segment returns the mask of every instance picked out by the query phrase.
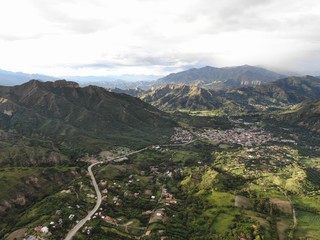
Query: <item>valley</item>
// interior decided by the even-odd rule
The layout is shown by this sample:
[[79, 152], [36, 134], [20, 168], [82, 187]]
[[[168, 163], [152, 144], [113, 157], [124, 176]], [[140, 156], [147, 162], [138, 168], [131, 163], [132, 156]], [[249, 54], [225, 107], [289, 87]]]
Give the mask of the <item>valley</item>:
[[0, 240], [320, 240], [320, 28], [320, 0], [283, 0], [279, 1], [237, 0], [216, 1], [204, 0], [159, 0], [155, 1], [137, 0], [78, 0], [25, 0], [0, 1]]
[[[215, 91], [192, 86], [176, 85], [156, 88], [149, 93], [149, 98], [141, 98], [155, 106], [123, 93], [112, 93], [102, 88], [92, 86], [81, 88], [76, 83], [64, 81], [50, 82], [31, 81], [20, 86], [0, 88], [0, 149], [0, 186], [2, 190], [0, 197], [0, 237], [4, 239], [71, 239], [68, 232], [76, 226], [72, 239], [245, 239], [249, 240], [270, 239], [320, 239], [319, 225], [320, 213], [320, 179], [319, 175], [320, 147], [318, 105], [320, 79], [311, 77], [292, 77], [258, 86]], [[99, 191], [91, 184], [94, 178]], [[87, 174], [89, 165], [93, 174]]]

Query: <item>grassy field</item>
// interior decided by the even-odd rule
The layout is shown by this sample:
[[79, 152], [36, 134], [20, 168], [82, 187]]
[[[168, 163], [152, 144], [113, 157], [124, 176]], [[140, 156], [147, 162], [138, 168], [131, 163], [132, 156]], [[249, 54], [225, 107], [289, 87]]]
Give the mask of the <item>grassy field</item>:
[[188, 161], [192, 161], [196, 162], [197, 160], [201, 160], [201, 156], [200, 158], [199, 153], [192, 151], [178, 151], [173, 155], [172, 160], [175, 162], [182, 162], [184, 163]]
[[213, 229], [219, 234], [227, 232], [229, 230], [229, 226], [232, 222], [235, 216], [233, 214], [229, 214], [233, 212], [230, 212], [226, 213], [221, 213], [216, 217], [214, 222], [213, 223], [211, 227]]
[[98, 173], [98, 177], [102, 177], [102, 176], [107, 178], [108, 179], [112, 180], [116, 177], [120, 175], [121, 175], [122, 171], [120, 169], [113, 165], [108, 165], [100, 168]]
[[310, 239], [320, 239], [320, 215], [304, 211], [298, 211], [297, 213], [298, 223], [297, 228], [295, 232], [295, 237], [299, 238]]
[[294, 201], [295, 205], [303, 207], [311, 208], [316, 210], [320, 212], [320, 196], [292, 196], [292, 200]]
[[212, 194], [208, 195], [207, 198], [211, 204], [212, 203], [214, 206], [221, 207], [232, 207], [234, 206], [234, 202], [235, 196], [227, 192], [221, 192], [213, 191]]

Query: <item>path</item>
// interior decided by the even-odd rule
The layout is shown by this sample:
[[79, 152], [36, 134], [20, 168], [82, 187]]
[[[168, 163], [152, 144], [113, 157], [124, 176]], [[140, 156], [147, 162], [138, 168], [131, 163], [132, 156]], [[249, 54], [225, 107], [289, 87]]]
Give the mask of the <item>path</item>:
[[288, 236], [293, 236], [293, 234], [297, 225], [297, 221], [296, 212], [294, 206], [294, 205], [291, 199], [283, 189], [278, 186], [278, 188], [284, 195], [290, 203], [292, 207], [292, 208], [293, 224], [289, 233]]

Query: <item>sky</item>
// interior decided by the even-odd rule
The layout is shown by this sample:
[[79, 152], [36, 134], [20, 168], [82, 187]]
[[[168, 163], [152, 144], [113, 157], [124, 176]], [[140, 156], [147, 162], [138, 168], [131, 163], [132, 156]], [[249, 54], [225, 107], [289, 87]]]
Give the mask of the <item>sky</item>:
[[54, 76], [96, 76], [129, 74], [140, 75], [163, 75], [188, 69], [194, 67], [213, 66], [218, 67], [244, 65], [262, 66], [272, 70], [285, 71], [302, 74], [320, 75], [320, 0], [314, 0], [167, 0], [12, 0], [0, 2], [0, 69], [30, 73], [39, 73]]

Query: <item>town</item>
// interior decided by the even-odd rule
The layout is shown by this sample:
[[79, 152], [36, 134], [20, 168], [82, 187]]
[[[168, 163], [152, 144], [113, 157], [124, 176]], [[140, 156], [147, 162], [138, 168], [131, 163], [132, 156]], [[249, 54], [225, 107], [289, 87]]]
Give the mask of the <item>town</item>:
[[234, 128], [227, 130], [223, 130], [207, 129], [203, 132], [198, 135], [201, 137], [207, 139], [211, 141], [224, 143], [229, 144], [244, 146], [248, 147], [262, 145], [268, 142], [276, 142], [280, 140], [269, 133], [261, 129], [254, 127], [249, 129], [239, 128]]

